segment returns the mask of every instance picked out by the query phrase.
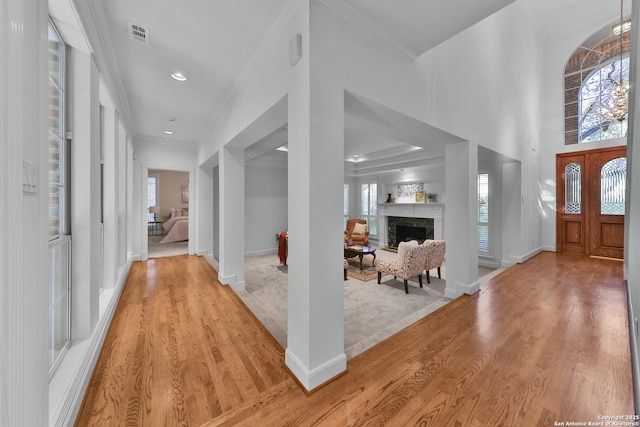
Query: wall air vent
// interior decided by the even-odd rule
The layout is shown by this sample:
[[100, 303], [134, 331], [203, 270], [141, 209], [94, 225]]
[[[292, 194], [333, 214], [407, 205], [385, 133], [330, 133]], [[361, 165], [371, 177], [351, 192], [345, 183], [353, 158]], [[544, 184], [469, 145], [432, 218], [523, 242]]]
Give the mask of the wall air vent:
[[130, 39], [136, 40], [145, 44], [149, 44], [149, 29], [138, 24], [133, 23], [127, 20], [128, 28], [128, 32]]

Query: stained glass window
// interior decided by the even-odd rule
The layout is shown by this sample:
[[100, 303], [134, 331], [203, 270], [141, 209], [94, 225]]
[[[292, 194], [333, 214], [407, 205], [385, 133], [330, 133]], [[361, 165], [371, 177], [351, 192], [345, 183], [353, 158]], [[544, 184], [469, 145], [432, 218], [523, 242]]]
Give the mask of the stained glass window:
[[613, 159], [606, 163], [601, 170], [601, 214], [606, 215], [624, 215], [625, 211], [626, 170], [626, 158], [622, 157]]
[[565, 213], [570, 214], [581, 214], [581, 164], [573, 162], [565, 166]]

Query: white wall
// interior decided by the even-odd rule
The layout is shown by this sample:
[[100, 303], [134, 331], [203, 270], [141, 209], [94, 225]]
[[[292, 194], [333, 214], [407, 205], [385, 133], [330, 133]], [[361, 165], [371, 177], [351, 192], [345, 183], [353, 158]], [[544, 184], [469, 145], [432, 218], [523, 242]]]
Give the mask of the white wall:
[[[640, 235], [640, 181], [640, 92], [636, 83], [639, 75], [638, 60], [632, 62], [630, 73], [631, 88], [629, 98], [630, 102], [627, 162], [628, 171], [627, 180], [627, 204], [625, 214], [625, 279], [627, 280], [628, 292], [629, 325], [632, 354], [632, 365], [634, 376], [634, 387], [636, 408], [640, 407], [640, 387], [639, 383], [640, 367], [638, 355], [640, 348], [638, 338], [638, 321], [640, 305], [640, 240], [636, 237]], [[634, 2], [632, 19], [634, 23], [640, 22], [640, 7]], [[632, 28], [632, 39], [637, 41], [640, 36], [640, 28], [635, 24]], [[632, 43], [632, 57], [637, 58], [640, 53], [640, 46], [636, 43]]]
[[288, 176], [287, 169], [279, 168], [255, 167], [246, 167], [245, 175], [245, 255], [256, 255], [277, 252], [278, 242], [275, 237], [276, 233], [287, 230], [288, 226], [287, 210], [288, 206], [288, 191], [287, 182]]
[[[47, 1], [1, 0], [0, 5], [0, 209], [3, 220], [0, 227], [4, 242], [0, 250], [0, 425], [14, 426], [31, 425], [38, 426], [47, 424], [47, 325], [48, 302], [47, 285], [48, 274], [47, 229], [48, 202], [47, 89]], [[23, 192], [23, 160], [34, 166], [36, 172], [34, 192]]]

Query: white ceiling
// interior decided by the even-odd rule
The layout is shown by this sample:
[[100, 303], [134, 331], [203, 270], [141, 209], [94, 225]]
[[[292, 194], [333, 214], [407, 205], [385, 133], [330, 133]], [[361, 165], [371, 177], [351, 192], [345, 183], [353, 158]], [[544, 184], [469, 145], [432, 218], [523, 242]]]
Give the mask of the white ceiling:
[[[149, 137], [181, 142], [192, 142], [198, 138], [224, 106], [240, 76], [249, 71], [254, 58], [264, 47], [270, 36], [299, 4], [302, 0], [192, 0], [185, 2], [170, 0], [50, 0], [51, 14], [69, 44], [80, 43], [82, 38], [87, 39], [101, 70], [108, 69], [107, 84], [126, 124], [135, 137]], [[319, 0], [369, 35], [382, 36], [388, 44], [405, 53], [409, 61], [514, 1], [510, 0], [429, 0]], [[351, 158], [355, 153], [372, 159], [406, 154], [407, 150], [423, 144], [424, 139], [391, 126], [384, 129], [371, 117], [389, 112], [378, 110], [365, 100], [353, 98], [345, 116], [345, 158]], [[603, 8], [615, 8], [617, 0], [517, 0], [527, 2], [542, 31], [550, 33], [569, 10], [582, 17], [585, 1]], [[149, 43], [145, 44], [128, 37], [128, 21], [149, 28]], [[278, 139], [286, 139], [286, 130], [268, 136], [268, 145], [274, 145]], [[175, 71], [182, 71], [189, 79], [185, 82], [174, 81], [169, 75]], [[85, 28], [83, 34], [74, 27], [74, 14], [80, 17]], [[173, 136], [164, 135], [163, 130], [174, 131]]]

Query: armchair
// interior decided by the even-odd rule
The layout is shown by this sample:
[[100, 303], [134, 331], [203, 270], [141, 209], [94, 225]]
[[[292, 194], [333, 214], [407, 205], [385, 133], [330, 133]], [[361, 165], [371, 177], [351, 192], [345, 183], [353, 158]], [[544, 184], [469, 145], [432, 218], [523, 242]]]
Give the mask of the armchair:
[[390, 260], [378, 260], [376, 267], [378, 274], [378, 284], [381, 283], [382, 274], [390, 274], [394, 276], [403, 278], [404, 282], [405, 293], [408, 294], [408, 279], [417, 276], [421, 288], [423, 287], [422, 278], [422, 272], [427, 258], [428, 246], [420, 245], [415, 241], [409, 242], [401, 242], [398, 248], [398, 258]]
[[428, 253], [424, 268], [426, 271], [427, 282], [430, 283], [430, 275], [429, 273], [431, 269], [437, 268], [438, 276], [441, 280], [441, 267], [443, 263], [446, 249], [446, 242], [443, 240], [425, 240], [423, 245], [428, 247]]
[[[349, 243], [349, 239], [351, 239], [351, 244], [365, 246], [369, 245], [368, 237], [370, 233], [366, 227], [367, 221], [362, 219], [348, 219], [347, 222], [347, 229], [344, 235], [345, 242]], [[362, 230], [362, 225], [364, 225], [364, 230]], [[359, 226], [355, 227], [357, 223]]]

